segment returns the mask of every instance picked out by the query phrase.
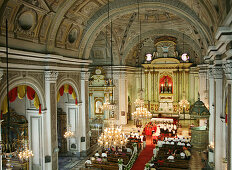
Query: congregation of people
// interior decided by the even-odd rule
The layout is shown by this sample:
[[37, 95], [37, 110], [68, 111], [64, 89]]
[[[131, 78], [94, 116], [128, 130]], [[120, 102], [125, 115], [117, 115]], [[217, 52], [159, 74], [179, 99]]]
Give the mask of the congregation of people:
[[125, 164], [128, 163], [129, 160], [132, 153], [132, 149], [131, 148], [121, 147], [113, 147], [113, 146], [109, 148], [103, 148], [101, 152], [98, 152], [98, 151], [87, 160], [86, 159], [85, 166], [87, 168], [92, 168], [109, 169], [118, 169], [118, 160], [121, 159]]

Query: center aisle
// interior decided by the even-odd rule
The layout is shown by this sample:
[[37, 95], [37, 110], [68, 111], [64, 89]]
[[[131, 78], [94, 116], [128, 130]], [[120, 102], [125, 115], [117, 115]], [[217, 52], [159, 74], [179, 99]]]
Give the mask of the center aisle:
[[145, 165], [150, 159], [151, 161], [151, 159], [153, 155], [153, 149], [155, 148], [155, 144], [153, 144], [152, 140], [152, 136], [145, 136], [147, 137], [146, 142], [146, 146], [140, 154], [133, 166], [132, 169], [133, 170], [144, 170]]

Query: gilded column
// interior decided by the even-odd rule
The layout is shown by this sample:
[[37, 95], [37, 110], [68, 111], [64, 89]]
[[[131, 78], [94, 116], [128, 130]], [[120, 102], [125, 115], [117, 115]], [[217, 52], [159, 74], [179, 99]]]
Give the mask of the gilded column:
[[148, 85], [148, 71], [146, 68], [144, 74], [145, 72], [145, 93], [146, 91], [145, 96], [145, 101], [148, 101], [148, 96], [149, 92]]
[[148, 90], [149, 88], [148, 93], [148, 101], [151, 101], [152, 93], [151, 95], [152, 91], [152, 87], [151, 89], [152, 82], [151, 78], [152, 79], [151, 71], [152, 70], [148, 69], [148, 83], [147, 81], [148, 85]]
[[182, 100], [182, 87], [183, 89], [182, 84], [182, 69], [180, 69], [179, 72], [179, 84], [178, 82], [179, 86], [179, 100]]
[[173, 88], [172, 86], [173, 90], [173, 102], [176, 102], [176, 96], [177, 98], [176, 93], [176, 79], [177, 81], [176, 77], [176, 73], [177, 72], [173, 71]]
[[186, 69], [185, 78], [185, 90], [186, 98], [189, 102], [189, 69]]
[[158, 78], [159, 72], [156, 71], [155, 74], [155, 84], [154, 82], [155, 86], [155, 90], [154, 88], [155, 92], [155, 102], [159, 102], [159, 78], [158, 80], [159, 76]]
[[154, 83], [154, 69], [152, 69], [151, 72], [151, 79], [152, 77], [151, 84], [151, 100], [153, 103], [154, 99], [154, 90], [155, 92], [154, 86], [155, 88]]

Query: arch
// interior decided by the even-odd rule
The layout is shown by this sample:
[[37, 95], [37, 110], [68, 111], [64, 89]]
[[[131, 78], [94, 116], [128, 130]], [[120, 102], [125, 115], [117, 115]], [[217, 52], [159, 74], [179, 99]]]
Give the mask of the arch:
[[68, 78], [63, 78], [65, 79], [61, 79], [57, 84], [57, 93], [61, 87], [65, 84], [71, 85], [75, 92], [76, 92], [78, 102], [79, 101], [81, 101], [80, 98], [81, 100], [79, 90], [77, 85], [76, 84], [73, 80]]
[[[207, 49], [207, 46], [213, 44], [213, 40], [208, 27], [205, 26], [195, 12], [191, 9], [185, 4], [177, 0], [161, 0], [163, 1], [157, 0], [143, 0], [141, 3], [141, 9], [143, 8], [166, 9], [180, 17], [183, 18], [197, 28], [200, 34], [203, 39], [205, 48]], [[94, 16], [89, 19], [85, 30], [83, 36], [79, 49], [79, 56], [81, 56], [85, 59], [89, 57], [89, 54], [94, 41], [95, 41], [97, 35], [101, 30], [108, 23], [107, 14], [107, 6], [103, 6], [100, 10], [96, 12]], [[126, 14], [129, 13], [138, 11], [137, 10], [137, 0], [130, 0], [126, 1], [120, 0], [116, 2], [115, 1], [111, 3], [111, 14], [110, 18], [113, 19]]]
[[[157, 29], [149, 31], [143, 33], [141, 36], [141, 41], [145, 40], [147, 38], [152, 35], [164, 35], [164, 34], [169, 36], [173, 36], [179, 39], [183, 40], [183, 33], [182, 33], [178, 31], [163, 29]], [[123, 54], [122, 59], [123, 57], [123, 64], [125, 64], [126, 57], [127, 57], [131, 49], [137, 45], [138, 43], [138, 37], [139, 36], [135, 37], [129, 41], [127, 46], [124, 48], [126, 49]], [[197, 55], [201, 57], [203, 55], [200, 52], [201, 47], [192, 39], [187, 35], [185, 33], [185, 41], [192, 45], [193, 49], [197, 54]]]
[[[45, 98], [42, 96], [46, 96], [43, 94], [45, 94], [43, 89], [39, 83], [37, 83], [38, 81], [32, 77], [18, 77], [9, 81], [9, 90], [13, 89], [14, 88], [21, 85], [25, 85], [29, 86], [34, 89], [38, 96], [40, 101], [41, 106], [41, 110], [45, 110], [46, 109]], [[6, 92], [7, 86], [6, 82], [5, 84], [4, 82], [3, 87], [0, 91], [0, 109], [5, 96], [7, 95], [7, 90]]]

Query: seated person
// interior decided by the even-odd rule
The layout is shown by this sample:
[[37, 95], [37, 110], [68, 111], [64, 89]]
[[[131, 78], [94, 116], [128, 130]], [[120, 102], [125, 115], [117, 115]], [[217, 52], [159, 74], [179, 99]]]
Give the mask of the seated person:
[[107, 157], [107, 153], [102, 153], [101, 157], [104, 158], [102, 157]]
[[182, 141], [181, 146], [185, 146], [185, 143], [183, 142]]
[[173, 141], [169, 144], [174, 145], [174, 142]]
[[126, 148], [127, 152], [131, 153], [132, 155], [132, 150], [130, 148]]
[[92, 161], [89, 159], [85, 161], [85, 164], [92, 164]]
[[176, 144], [180, 146], [183, 144], [180, 142], [180, 141]]
[[187, 160], [189, 160], [191, 156], [191, 155], [190, 151], [186, 149], [187, 150], [184, 150], [185, 155]]
[[158, 147], [162, 147], [163, 143], [161, 140], [157, 140], [159, 141], [157, 143]]
[[91, 161], [95, 161], [96, 159], [94, 156], [94, 154], [90, 159]]
[[186, 146], [188, 147], [191, 147], [191, 144], [189, 143], [188, 142]]
[[174, 156], [173, 155], [169, 155], [167, 159], [170, 161], [174, 161]]
[[98, 162], [102, 162], [102, 158], [99, 157], [95, 160]]
[[180, 153], [181, 159], [185, 159], [185, 154], [186, 153], [182, 152]]
[[99, 157], [100, 155], [98, 152], [98, 150], [95, 154], [95, 157]]

